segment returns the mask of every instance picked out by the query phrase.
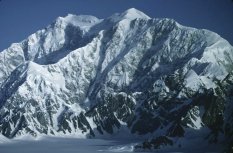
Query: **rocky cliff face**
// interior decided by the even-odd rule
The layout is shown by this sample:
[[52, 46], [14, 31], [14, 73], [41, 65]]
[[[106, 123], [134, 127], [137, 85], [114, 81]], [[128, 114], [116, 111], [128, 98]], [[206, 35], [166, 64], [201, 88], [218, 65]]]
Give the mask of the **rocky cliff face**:
[[232, 117], [233, 113], [232, 92], [233, 47], [225, 40], [211, 31], [185, 27], [170, 19], [152, 19], [143, 13], [135, 9], [130, 9], [120, 14], [115, 14], [106, 19], [98, 19], [92, 16], [82, 16], [70, 15], [58, 18], [48, 27], [33, 34], [26, 39], [19, 43], [13, 44], [7, 49], [0, 52], [0, 132], [5, 136], [11, 138], [21, 135], [29, 134], [34, 136], [43, 135], [75, 134], [79, 136], [96, 136], [115, 133], [123, 127], [128, 129], [133, 135], [144, 135], [149, 134], [154, 141], [150, 145], [160, 142], [166, 142], [170, 145], [173, 138], [186, 137], [191, 132], [194, 136], [204, 132], [203, 139], [215, 143], [221, 141], [232, 141], [233, 130]]

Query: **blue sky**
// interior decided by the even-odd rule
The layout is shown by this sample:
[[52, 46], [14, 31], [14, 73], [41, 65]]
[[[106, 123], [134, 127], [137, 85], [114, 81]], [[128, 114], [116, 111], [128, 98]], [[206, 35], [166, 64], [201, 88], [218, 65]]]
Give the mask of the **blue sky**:
[[34, 32], [47, 26], [48, 25], [59, 16], [65, 16], [69, 13], [76, 14], [84, 14], [93, 15], [99, 18], [105, 18], [116, 12], [122, 12], [127, 9], [133, 7], [142, 11], [151, 17], [158, 18], [166, 17], [174, 19], [183, 25], [199, 28], [209, 29], [219, 34], [233, 45], [233, 2], [230, 0], [1, 0], [0, 5], [0, 51], [9, 47], [11, 43], [17, 42], [21, 41]]

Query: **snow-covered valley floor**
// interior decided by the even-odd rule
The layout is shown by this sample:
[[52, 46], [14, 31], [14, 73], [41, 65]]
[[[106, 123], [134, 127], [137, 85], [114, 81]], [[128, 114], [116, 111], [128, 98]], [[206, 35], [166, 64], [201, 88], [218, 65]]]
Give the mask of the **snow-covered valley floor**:
[[0, 143], [0, 153], [94, 153], [121, 152], [132, 152], [133, 148], [133, 144], [126, 141], [103, 140], [99, 139], [87, 139], [65, 138], [42, 138], [44, 139], [36, 140], [24, 140], [20, 139], [16, 140], [12, 140], [9, 142]]
[[[136, 139], [133, 143], [131, 138], [131, 140], [124, 140], [96, 139], [88, 139], [68, 138], [64, 138], [58, 137], [60, 138], [52, 137], [45, 137], [47, 138], [42, 138], [38, 140], [27, 139], [18, 139], [7, 141], [9, 140], [3, 141], [5, 142], [0, 143], [0, 153], [115, 153], [122, 153], [133, 152], [133, 147], [136, 143]], [[193, 147], [187, 148], [168, 148], [164, 150], [153, 151], [159, 153], [173, 153], [177, 152], [181, 153], [185, 152], [194, 153], [200, 152], [217, 153], [221, 150], [218, 146], [212, 145], [205, 148], [196, 146], [197, 148]], [[139, 152], [142, 153], [147, 153], [145, 152]]]

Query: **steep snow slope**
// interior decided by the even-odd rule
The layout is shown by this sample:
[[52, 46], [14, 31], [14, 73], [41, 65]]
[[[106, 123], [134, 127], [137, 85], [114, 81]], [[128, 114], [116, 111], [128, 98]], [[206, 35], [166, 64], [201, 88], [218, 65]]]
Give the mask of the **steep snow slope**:
[[5, 137], [1, 135], [0, 136], [0, 144], [3, 143], [9, 142], [9, 140]]
[[[224, 107], [231, 105], [230, 95], [218, 91], [224, 87], [228, 93], [231, 89], [231, 73], [233, 66], [233, 48], [228, 42], [215, 33], [205, 30], [185, 27], [170, 19], [152, 19], [143, 13], [135, 9], [130, 9], [122, 13], [115, 14], [105, 19], [98, 19], [92, 16], [83, 16], [70, 15], [58, 18], [50, 26], [33, 34], [20, 43], [13, 44], [10, 48], [0, 52], [0, 107], [0, 132], [4, 135], [11, 138], [19, 135], [30, 134], [34, 136], [44, 134], [48, 135], [75, 134], [79, 136], [92, 136], [109, 133], [115, 133], [124, 128], [128, 128], [131, 133], [142, 135], [149, 134], [152, 138], [161, 135], [172, 137], [182, 137], [190, 130], [195, 130], [198, 134], [204, 128], [209, 129], [205, 132], [208, 141], [218, 140], [219, 132], [231, 139], [233, 135], [224, 130], [226, 116], [230, 122], [229, 113], [225, 113]], [[229, 129], [233, 129], [229, 122]], [[218, 96], [222, 98], [213, 99]]]

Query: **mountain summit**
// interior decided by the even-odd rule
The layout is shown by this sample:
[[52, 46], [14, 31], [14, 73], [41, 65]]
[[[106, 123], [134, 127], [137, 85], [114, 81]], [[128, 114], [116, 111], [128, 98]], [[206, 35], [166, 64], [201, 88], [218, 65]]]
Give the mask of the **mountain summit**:
[[44, 29], [38, 31], [19, 43], [15, 43], [0, 53], [0, 133], [6, 137], [11, 138], [29, 134], [36, 137], [40, 135], [77, 135], [77, 137], [99, 137], [124, 134], [128, 136], [136, 136], [147, 137], [148, 141], [136, 146], [135, 149], [158, 148], [169, 146], [188, 146], [187, 141], [198, 140], [206, 144], [213, 143], [232, 142], [233, 120], [232, 116], [233, 112], [232, 96], [233, 82], [232, 78], [233, 60], [233, 47], [216, 33], [206, 30], [182, 26], [172, 19], [154, 19], [133, 8], [121, 13], [117, 13], [105, 19], [99, 19], [93, 16], [82, 15], [78, 16], [69, 14], [65, 17], [59, 17], [50, 25]]
[[116, 21], [120, 21], [125, 19], [132, 20], [137, 19], [135, 18], [142, 19], [149, 19], [151, 18], [142, 12], [134, 8], [130, 8], [132, 9], [129, 9], [122, 13], [117, 13], [110, 17], [112, 20]]

